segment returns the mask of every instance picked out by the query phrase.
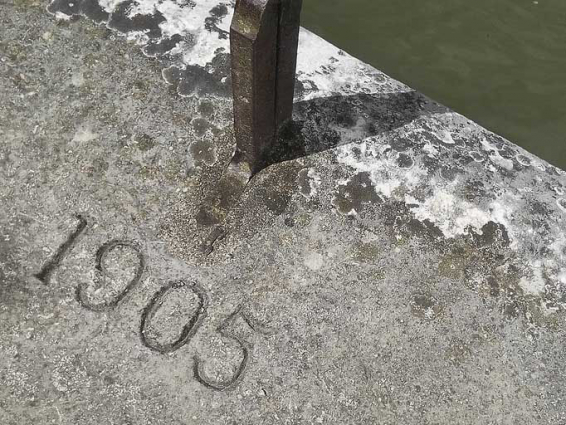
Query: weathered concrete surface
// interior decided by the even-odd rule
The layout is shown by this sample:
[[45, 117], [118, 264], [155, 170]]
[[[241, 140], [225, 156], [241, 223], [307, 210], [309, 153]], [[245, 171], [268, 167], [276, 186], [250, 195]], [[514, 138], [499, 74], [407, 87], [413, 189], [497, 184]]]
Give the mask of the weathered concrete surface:
[[[380, 424], [566, 424], [565, 284], [566, 175], [561, 171], [431, 101], [303, 30], [301, 36], [295, 125], [281, 137], [288, 147], [273, 155], [274, 164], [256, 176], [228, 214], [225, 237], [216, 239], [211, 255], [203, 256], [198, 248], [208, 230], [207, 222], [197, 222], [198, 212], [218, 183], [234, 149], [226, 49], [225, 29], [229, 23], [230, 5], [196, 0], [183, 3], [105, 3], [112, 15], [92, 1], [78, 1], [51, 10], [75, 8], [124, 32], [147, 30], [152, 39], [129, 33], [149, 53], [173, 49], [176, 30], [182, 26], [184, 44], [173, 53], [150, 61], [121, 35], [85, 20], [55, 21], [36, 0], [0, 2], [0, 424], [303, 424], [317, 423]], [[150, 15], [128, 18], [128, 9], [136, 6]], [[223, 390], [224, 384], [243, 370], [232, 389]], [[42, 283], [34, 276], [51, 263]], [[88, 223], [81, 231], [77, 213]]]

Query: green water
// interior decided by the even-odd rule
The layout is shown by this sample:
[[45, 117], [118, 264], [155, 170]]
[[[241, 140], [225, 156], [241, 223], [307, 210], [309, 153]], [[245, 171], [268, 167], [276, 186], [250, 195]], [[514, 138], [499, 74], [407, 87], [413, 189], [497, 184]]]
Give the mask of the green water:
[[357, 57], [525, 148], [531, 152], [566, 170], [566, 0], [426, 0], [304, 0], [303, 25]]

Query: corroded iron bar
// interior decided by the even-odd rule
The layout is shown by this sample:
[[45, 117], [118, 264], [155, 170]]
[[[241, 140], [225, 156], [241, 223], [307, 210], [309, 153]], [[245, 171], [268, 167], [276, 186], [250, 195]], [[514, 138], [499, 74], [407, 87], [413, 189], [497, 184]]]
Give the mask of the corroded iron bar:
[[275, 143], [278, 130], [284, 124], [291, 119], [292, 113], [300, 20], [302, 0], [238, 0], [231, 28], [231, 48], [235, 130], [237, 145], [237, 161], [248, 166], [250, 175], [260, 170], [268, 153]]
[[292, 116], [295, 82], [297, 59], [300, 25], [300, 18], [303, 0], [281, 0], [278, 41], [277, 89], [276, 104], [276, 122], [278, 129], [287, 122], [291, 120]]

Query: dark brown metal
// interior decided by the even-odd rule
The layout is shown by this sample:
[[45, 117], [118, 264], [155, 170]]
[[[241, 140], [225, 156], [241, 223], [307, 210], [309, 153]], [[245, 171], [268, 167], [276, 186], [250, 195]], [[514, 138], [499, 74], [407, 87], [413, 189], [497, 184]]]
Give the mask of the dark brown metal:
[[292, 113], [297, 54], [302, 0], [238, 0], [231, 28], [231, 46], [235, 131], [238, 151], [234, 160], [248, 169], [251, 176], [262, 168], [265, 158], [275, 142], [279, 128], [292, 118]]
[[278, 130], [292, 118], [293, 103], [297, 60], [300, 26], [300, 18], [303, 0], [281, 0], [278, 44], [277, 82], [276, 105], [276, 122]]
[[233, 159], [201, 206], [196, 216], [196, 222], [199, 228], [209, 229], [201, 248], [206, 255], [212, 252], [215, 242], [226, 235], [224, 224], [229, 211], [237, 204], [251, 177], [267, 164], [277, 139], [278, 130], [292, 118], [295, 76], [302, 0], [237, 0], [230, 33], [231, 47], [235, 129], [237, 148]]

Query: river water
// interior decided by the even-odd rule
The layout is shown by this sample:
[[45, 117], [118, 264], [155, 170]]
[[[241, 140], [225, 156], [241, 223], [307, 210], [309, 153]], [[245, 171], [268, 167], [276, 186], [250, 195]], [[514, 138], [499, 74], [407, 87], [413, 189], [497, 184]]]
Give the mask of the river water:
[[566, 0], [305, 0], [302, 25], [357, 57], [525, 148], [531, 152], [566, 170]]

